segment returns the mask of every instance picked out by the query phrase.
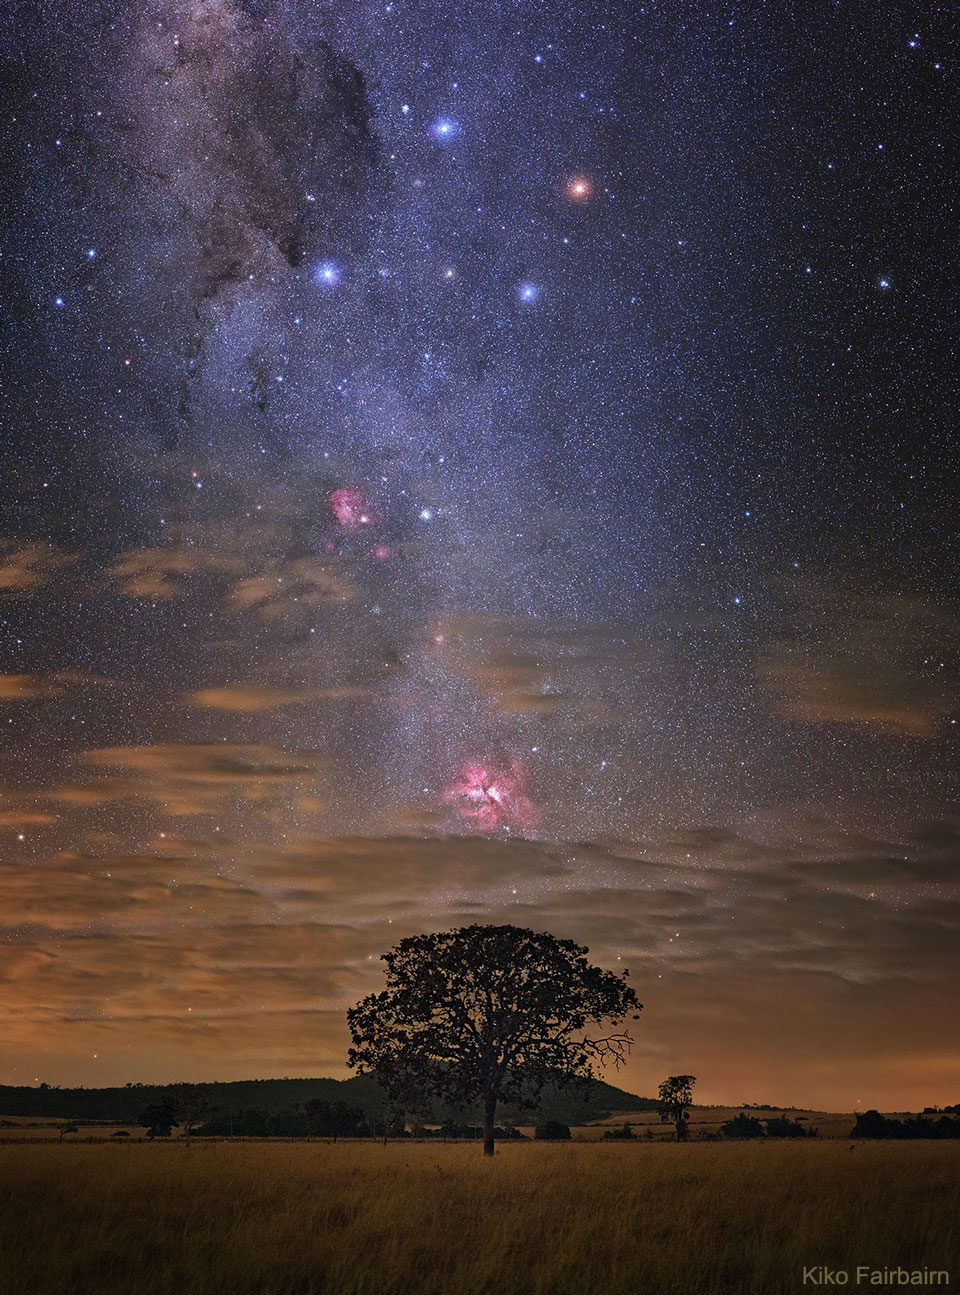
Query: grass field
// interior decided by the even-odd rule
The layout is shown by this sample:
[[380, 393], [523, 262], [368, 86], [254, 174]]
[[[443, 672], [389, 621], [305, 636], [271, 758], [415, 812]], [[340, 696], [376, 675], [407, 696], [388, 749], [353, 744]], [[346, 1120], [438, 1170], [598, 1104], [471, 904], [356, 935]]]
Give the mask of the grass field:
[[857, 1266], [950, 1270], [951, 1289], [960, 1289], [960, 1145], [947, 1143], [803, 1144], [504, 1145], [486, 1162], [475, 1145], [379, 1144], [7, 1144], [0, 1147], [0, 1292], [4, 1295], [310, 1295], [490, 1295], [535, 1292], [541, 1295], [771, 1294], [804, 1290], [803, 1267], [849, 1268], [852, 1290]]

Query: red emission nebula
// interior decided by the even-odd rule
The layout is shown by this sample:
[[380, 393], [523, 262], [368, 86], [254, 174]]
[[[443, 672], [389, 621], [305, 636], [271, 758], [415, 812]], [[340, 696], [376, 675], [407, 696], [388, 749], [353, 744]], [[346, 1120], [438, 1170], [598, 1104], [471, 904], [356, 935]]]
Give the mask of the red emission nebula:
[[504, 768], [487, 761], [464, 760], [459, 767], [458, 780], [443, 791], [443, 802], [453, 806], [460, 817], [479, 832], [493, 832], [501, 828], [533, 831], [539, 822], [539, 811], [529, 795], [528, 772], [520, 762], [514, 761]]

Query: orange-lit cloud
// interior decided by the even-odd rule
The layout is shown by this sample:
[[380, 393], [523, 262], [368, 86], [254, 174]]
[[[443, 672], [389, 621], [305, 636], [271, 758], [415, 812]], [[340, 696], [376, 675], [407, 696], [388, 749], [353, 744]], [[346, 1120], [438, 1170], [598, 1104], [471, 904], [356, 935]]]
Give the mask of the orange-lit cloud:
[[308, 611], [328, 603], [344, 603], [355, 597], [355, 590], [350, 583], [321, 560], [311, 557], [303, 557], [278, 563], [236, 582], [228, 592], [227, 607], [234, 612], [253, 610], [265, 621], [277, 620], [292, 611]]
[[[346, 1007], [380, 982], [379, 954], [407, 934], [477, 921], [508, 921], [576, 939], [603, 965], [628, 969], [644, 1005], [633, 1059], [615, 1081], [646, 1095], [671, 1070], [696, 1072], [704, 1101], [764, 1100], [849, 1108], [862, 1096], [887, 1108], [946, 1099], [947, 1076], [960, 1056], [950, 1045], [932, 1050], [926, 1025], [914, 1009], [919, 994], [929, 1010], [948, 1019], [960, 982], [960, 897], [953, 868], [960, 831], [944, 829], [897, 842], [850, 837], [825, 827], [769, 847], [725, 830], [632, 845], [575, 846], [458, 838], [296, 838], [283, 851], [254, 843], [163, 842], [146, 855], [70, 853], [41, 867], [0, 869], [6, 939], [0, 945], [0, 1026], [8, 1043], [3, 1078], [11, 1079], [59, 1049], [57, 1078], [122, 1082], [161, 1050], [160, 1077], [208, 1078], [277, 1073], [344, 1073]], [[895, 1053], [929, 1059], [929, 1072], [891, 1063]]]
[[308, 794], [316, 787], [323, 758], [316, 752], [287, 751], [262, 744], [245, 745], [172, 743], [137, 747], [117, 747], [86, 751], [81, 757], [81, 765], [118, 771], [109, 776], [63, 787], [56, 795], [67, 802], [94, 804], [137, 797], [151, 802], [178, 816], [209, 813], [232, 801], [267, 802], [276, 797]]
[[57, 573], [73, 564], [77, 558], [52, 545], [36, 542], [18, 546], [14, 541], [0, 541], [0, 593], [19, 594], [30, 592], [44, 585]]
[[838, 591], [810, 590], [796, 613], [793, 634], [768, 644], [756, 666], [775, 710], [785, 717], [808, 723], [866, 726], [895, 735], [922, 738], [933, 737], [948, 714], [960, 708], [960, 619], [919, 600], [845, 597]]
[[44, 696], [50, 687], [48, 683], [40, 677], [33, 675], [0, 674], [0, 702], [27, 700]]
[[243, 561], [228, 552], [209, 552], [202, 548], [184, 543], [175, 543], [163, 548], [143, 548], [126, 552], [106, 573], [115, 582], [123, 593], [133, 597], [155, 600], [162, 600], [188, 594], [192, 587], [192, 579], [204, 575], [234, 573], [243, 570]]
[[320, 689], [286, 689], [246, 684], [203, 689], [185, 695], [186, 703], [199, 707], [225, 711], [254, 712], [273, 710], [281, 707], [320, 701], [332, 701], [353, 699], [365, 696], [366, 690], [359, 687], [347, 687]]

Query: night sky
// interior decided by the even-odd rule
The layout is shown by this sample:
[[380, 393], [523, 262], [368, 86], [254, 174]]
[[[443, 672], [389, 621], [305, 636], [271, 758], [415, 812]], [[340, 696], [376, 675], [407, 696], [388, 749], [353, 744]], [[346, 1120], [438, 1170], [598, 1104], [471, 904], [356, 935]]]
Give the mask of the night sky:
[[644, 1007], [631, 1063], [613, 1081], [647, 1094], [670, 1072], [696, 1073], [699, 1100], [899, 1109], [960, 1100], [959, 660], [956, 279], [956, 40], [946, 5], [617, 4], [488, 0], [22, 1], [4, 6], [0, 653], [0, 1082], [88, 1084], [346, 1073], [346, 1008], [382, 983], [378, 955], [409, 933], [502, 920], [577, 939], [602, 966], [627, 968]]

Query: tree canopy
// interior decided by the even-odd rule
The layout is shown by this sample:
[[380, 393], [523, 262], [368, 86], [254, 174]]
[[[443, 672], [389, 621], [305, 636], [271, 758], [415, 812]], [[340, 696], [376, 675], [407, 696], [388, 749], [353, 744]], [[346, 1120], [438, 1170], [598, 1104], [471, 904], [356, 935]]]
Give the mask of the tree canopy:
[[171, 1104], [158, 1104], [149, 1105], [140, 1115], [137, 1122], [146, 1129], [148, 1138], [152, 1140], [157, 1137], [170, 1137], [173, 1128], [178, 1124], [175, 1110]]
[[[450, 931], [408, 937], [386, 954], [387, 988], [364, 999], [347, 1013], [353, 1041], [348, 1061], [360, 1073], [373, 1073], [398, 1104], [411, 1107], [423, 1096], [436, 1096], [458, 1104], [482, 1101], [485, 1154], [492, 1154], [495, 1109], [500, 1100], [533, 1104], [546, 1082], [561, 1086], [593, 1077], [595, 1062], [622, 1064], [633, 1038], [619, 1026], [631, 1015], [636, 1020], [642, 1007], [623, 974], [606, 971], [587, 962], [587, 950], [571, 941], [509, 925], [473, 925]], [[606, 1032], [586, 1033], [588, 1024], [604, 1024]]]
[[737, 1139], [755, 1139], [765, 1137], [764, 1129], [758, 1118], [748, 1115], [744, 1112], [741, 1112], [720, 1126], [719, 1132], [724, 1138]]
[[696, 1079], [694, 1075], [675, 1075], [667, 1078], [659, 1086], [659, 1106], [661, 1122], [674, 1122], [678, 1142], [684, 1140], [688, 1133], [688, 1116], [687, 1109], [692, 1103], [692, 1089]]

